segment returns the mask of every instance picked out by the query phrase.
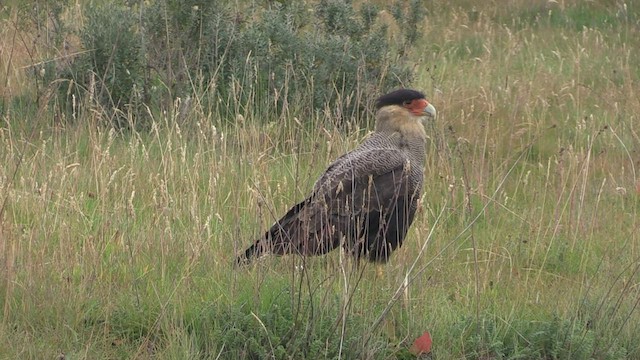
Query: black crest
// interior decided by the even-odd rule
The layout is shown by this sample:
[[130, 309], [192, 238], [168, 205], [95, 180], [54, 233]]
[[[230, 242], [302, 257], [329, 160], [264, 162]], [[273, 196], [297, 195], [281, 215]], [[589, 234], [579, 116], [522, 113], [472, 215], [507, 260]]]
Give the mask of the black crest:
[[382, 107], [390, 105], [401, 105], [406, 102], [417, 99], [424, 99], [425, 95], [419, 91], [408, 89], [400, 89], [381, 96], [376, 100], [376, 109], [380, 109]]

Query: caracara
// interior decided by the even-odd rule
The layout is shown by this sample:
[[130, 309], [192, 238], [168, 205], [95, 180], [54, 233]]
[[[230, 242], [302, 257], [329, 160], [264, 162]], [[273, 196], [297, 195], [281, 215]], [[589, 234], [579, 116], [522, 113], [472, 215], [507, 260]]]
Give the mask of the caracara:
[[437, 112], [420, 91], [400, 89], [379, 97], [376, 102], [376, 123], [374, 133], [353, 150], [336, 159], [318, 179], [310, 196], [293, 207], [260, 238], [236, 259], [237, 264], [242, 265], [263, 254], [296, 254], [304, 256], [325, 254], [341, 245], [357, 260], [364, 258], [373, 262], [384, 263], [388, 261], [391, 253], [401, 245], [414, 218], [422, 190], [427, 137], [422, 120], [426, 117], [435, 118]]

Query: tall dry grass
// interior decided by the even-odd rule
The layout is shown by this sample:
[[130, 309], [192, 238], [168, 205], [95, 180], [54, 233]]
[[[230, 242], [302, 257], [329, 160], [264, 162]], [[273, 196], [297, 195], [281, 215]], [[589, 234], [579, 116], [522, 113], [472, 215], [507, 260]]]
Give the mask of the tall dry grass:
[[[638, 357], [639, 192], [638, 158], [639, 66], [638, 13], [631, 5], [511, 2], [507, 5], [433, 1], [425, 28], [426, 40], [415, 52], [417, 78], [414, 87], [425, 90], [441, 116], [428, 130], [432, 138], [421, 210], [403, 248], [394, 255], [380, 278], [370, 266], [356, 267], [338, 251], [320, 258], [266, 257], [247, 269], [233, 269], [233, 258], [292, 204], [304, 197], [327, 164], [365, 137], [367, 129], [337, 128], [320, 110], [313, 119], [298, 119], [295, 112], [266, 121], [236, 108], [236, 122], [222, 122], [217, 113], [181, 98], [166, 113], [150, 109], [151, 129], [147, 132], [120, 133], [103, 126], [107, 113], [89, 104], [77, 113], [77, 125], [69, 126], [52, 121], [49, 109], [32, 104], [20, 107], [16, 99], [34, 90], [26, 81], [5, 94], [0, 140], [0, 196], [3, 206], [0, 221], [1, 297], [0, 356], [8, 358], [245, 358], [271, 357], [412, 358], [407, 349], [413, 339], [428, 329], [434, 338], [433, 357], [490, 359], [507, 358], [613, 359]], [[2, 50], [3, 83], [7, 85], [23, 74], [16, 54]], [[11, 36], [2, 36], [2, 49], [17, 49]], [[2, 32], [12, 34], [11, 22], [5, 20]]]

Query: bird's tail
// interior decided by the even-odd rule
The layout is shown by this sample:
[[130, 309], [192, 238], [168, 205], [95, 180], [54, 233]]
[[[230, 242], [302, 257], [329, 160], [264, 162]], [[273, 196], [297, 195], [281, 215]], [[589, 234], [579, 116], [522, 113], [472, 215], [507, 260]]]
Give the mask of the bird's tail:
[[259, 257], [265, 253], [269, 253], [277, 255], [282, 255], [298, 249], [291, 245], [294, 239], [293, 235], [292, 221], [297, 217], [300, 210], [311, 200], [307, 199], [294, 206], [279, 220], [261, 237], [236, 258], [235, 266], [242, 266], [250, 264], [254, 259]]
[[260, 240], [258, 240], [237, 257], [235, 263], [236, 267], [246, 266], [252, 262], [252, 260], [260, 256], [264, 251], [263, 247], [260, 243]]

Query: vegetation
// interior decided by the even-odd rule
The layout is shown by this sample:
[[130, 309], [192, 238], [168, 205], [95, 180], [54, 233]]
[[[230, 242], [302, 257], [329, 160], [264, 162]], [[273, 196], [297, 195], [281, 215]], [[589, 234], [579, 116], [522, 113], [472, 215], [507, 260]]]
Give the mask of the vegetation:
[[[329, 98], [321, 94], [330, 87], [309, 74], [304, 81], [321, 92], [302, 92], [287, 101], [260, 77], [244, 77], [246, 92], [213, 93], [208, 84], [200, 84], [208, 67], [189, 67], [196, 54], [185, 54], [207, 46], [187, 47], [190, 28], [161, 36], [158, 28], [153, 42], [128, 42], [108, 56], [148, 60], [151, 47], [165, 62], [152, 77], [147, 64], [127, 66], [111, 80], [101, 72], [83, 79], [94, 62], [84, 62], [80, 55], [89, 43], [79, 31], [88, 22], [117, 12], [94, 11], [90, 5], [50, 1], [29, 8], [19, 4], [2, 8], [0, 34], [0, 164], [0, 358], [200, 358], [247, 359], [330, 358], [413, 359], [409, 345], [426, 330], [433, 336], [432, 359], [632, 359], [640, 357], [640, 274], [640, 195], [638, 114], [640, 110], [640, 9], [632, 3], [513, 1], [504, 4], [433, 0], [425, 2], [424, 17], [417, 25], [418, 38], [397, 17], [416, 15], [407, 8], [391, 8], [370, 18], [373, 7], [357, 1], [351, 8], [361, 28], [387, 29], [388, 44], [406, 64], [414, 64], [410, 86], [424, 90], [440, 114], [428, 130], [432, 137], [423, 204], [406, 242], [379, 276], [371, 264], [356, 268], [340, 251], [319, 258], [267, 257], [248, 268], [233, 269], [234, 256], [285, 210], [306, 194], [325, 165], [365, 137], [370, 113], [338, 113], [331, 104], [352, 104], [365, 110], [371, 100], [352, 96], [352, 89], [335, 85]], [[356, 77], [353, 84], [368, 97], [393, 86]], [[278, 18], [279, 4], [245, 25], [258, 33], [270, 14]], [[343, 37], [349, 30], [327, 22], [321, 31], [335, 31], [343, 45], [364, 41]], [[97, 27], [94, 35], [127, 37], [123, 29]], [[276, 78], [285, 84], [300, 74], [294, 64]], [[141, 13], [117, 15], [134, 29], [140, 25]], [[224, 10], [249, 16], [252, 1]], [[164, 30], [187, 24], [166, 19]], [[319, 1], [312, 6], [340, 6], [343, 2]], [[117, 84], [100, 94], [99, 82]], [[234, 71], [230, 76], [261, 75], [255, 72]], [[375, 46], [375, 36], [356, 46]], [[357, 71], [376, 72], [357, 62]], [[105, 43], [95, 37], [92, 50]], [[172, 39], [181, 46], [162, 45]]]
[[[309, 117], [315, 108], [330, 111], [337, 124], [360, 117], [370, 101], [381, 89], [395, 87], [409, 82], [411, 73], [404, 51], [418, 40], [417, 24], [422, 22], [425, 12], [416, 10], [402, 26], [405, 40], [398, 44], [391, 44], [386, 23], [378, 21], [380, 7], [367, 3], [357, 9], [349, 2], [338, 0], [325, 0], [314, 3], [297, 2], [275, 3], [268, 6], [253, 4], [233, 7], [215, 2], [165, 0], [147, 3], [134, 1], [125, 6], [111, 3], [96, 5], [88, 4], [82, 13], [84, 21], [77, 29], [58, 27], [58, 34], [77, 34], [82, 51], [71, 57], [68, 63], [54, 68], [52, 78], [66, 81], [51, 83], [60, 90], [59, 98], [67, 104], [67, 114], [74, 102], [93, 103], [110, 115], [110, 124], [118, 129], [133, 128], [140, 131], [149, 129], [148, 107], [165, 110], [175, 98], [195, 99], [201, 112], [217, 112], [223, 117], [234, 117], [234, 111], [253, 112], [257, 118], [271, 118], [295, 113]], [[393, 7], [395, 17], [403, 17], [408, 10], [399, 0]], [[313, 106], [295, 106], [308, 103]]]

